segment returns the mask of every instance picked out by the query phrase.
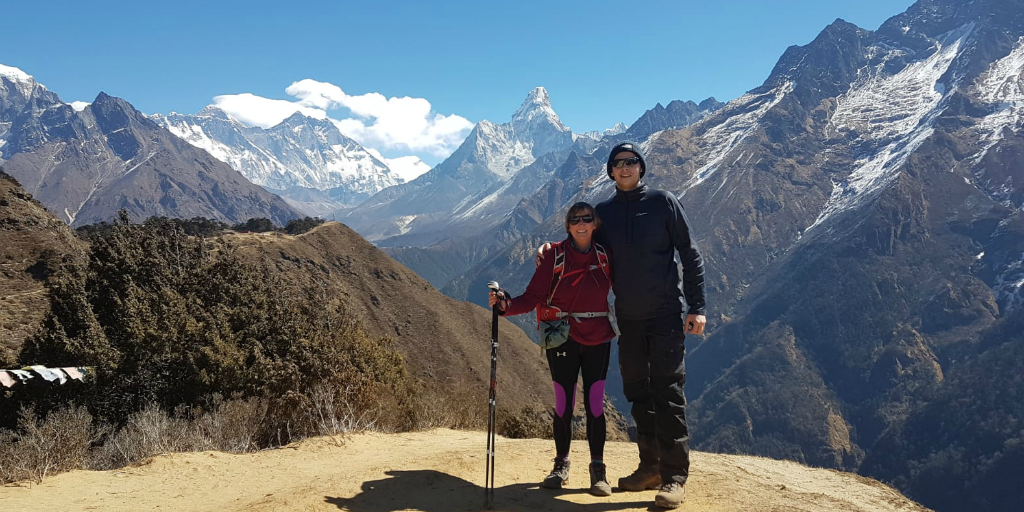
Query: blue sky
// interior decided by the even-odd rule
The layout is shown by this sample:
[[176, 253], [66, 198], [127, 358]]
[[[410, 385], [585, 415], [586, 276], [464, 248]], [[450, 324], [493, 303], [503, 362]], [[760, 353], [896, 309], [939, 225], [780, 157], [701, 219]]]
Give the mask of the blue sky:
[[[699, 101], [710, 96], [726, 102], [761, 84], [788, 45], [805, 45], [837, 17], [871, 30], [914, 3], [909, 0], [799, 0], [771, 2], [751, 0], [683, 1], [534, 1], [362, 2], [158, 1], [41, 2], [8, 2], [0, 8], [4, 20], [0, 38], [0, 64], [20, 68], [68, 101], [91, 101], [100, 90], [126, 99], [145, 113], [193, 113], [216, 101], [239, 108], [283, 108], [299, 102], [340, 122], [389, 158], [413, 154], [434, 165], [481, 119], [505, 123], [533, 87], [545, 86], [562, 121], [576, 132], [606, 129], [618, 122], [633, 123], [646, 109], [678, 99]], [[392, 113], [388, 129], [378, 126], [387, 116], [373, 109], [416, 111], [414, 122]]]

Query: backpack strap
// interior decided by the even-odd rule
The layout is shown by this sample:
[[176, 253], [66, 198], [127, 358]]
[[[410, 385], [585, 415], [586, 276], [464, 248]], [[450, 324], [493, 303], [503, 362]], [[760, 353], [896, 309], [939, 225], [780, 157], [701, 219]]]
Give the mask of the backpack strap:
[[598, 257], [599, 265], [604, 273], [610, 284], [611, 283], [609, 258], [603, 246], [596, 243], [593, 244]]
[[550, 321], [562, 318], [564, 314], [559, 308], [551, 306], [551, 302], [555, 292], [563, 276], [565, 265], [565, 251], [562, 242], [557, 242], [551, 245], [554, 252], [554, 262], [552, 272], [552, 278], [546, 302], [544, 305], [539, 305], [536, 309], [537, 314], [538, 330], [542, 321]]
[[565, 251], [562, 242], [553, 244], [552, 249], [554, 252], [554, 263], [552, 273], [552, 279], [547, 300], [547, 305], [550, 306], [554, 294], [561, 280], [565, 265]]

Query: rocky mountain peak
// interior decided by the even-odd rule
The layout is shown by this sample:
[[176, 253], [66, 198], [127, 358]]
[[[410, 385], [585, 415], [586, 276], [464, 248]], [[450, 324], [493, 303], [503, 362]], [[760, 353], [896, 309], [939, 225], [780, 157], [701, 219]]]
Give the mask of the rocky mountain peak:
[[31, 108], [36, 111], [42, 111], [56, 104], [62, 103], [59, 97], [37, 81], [30, 75], [18, 68], [0, 64], [0, 142], [6, 138], [6, 131], [9, 126], [4, 127], [4, 123], [9, 123], [26, 108]]
[[10, 82], [16, 84], [22, 84], [28, 86], [33, 86], [37, 84], [33, 77], [20, 69], [19, 68], [7, 66], [0, 64], [0, 78], [6, 79]]
[[137, 156], [149, 138], [146, 133], [159, 129], [157, 125], [124, 99], [111, 96], [101, 91], [88, 109], [92, 113], [97, 125], [106, 136], [107, 142], [111, 150], [120, 158], [127, 161]]
[[101, 91], [92, 103], [91, 106], [96, 116], [117, 114], [129, 117], [148, 121], [143, 114], [134, 108], [130, 103], [123, 99], [109, 95]]
[[623, 140], [642, 140], [654, 133], [665, 129], [682, 128], [696, 122], [711, 113], [721, 108], [724, 104], [716, 101], [711, 97], [698, 104], [692, 101], [672, 100], [666, 107], [659, 102], [651, 109], [647, 111], [624, 132]]
[[297, 111], [291, 115], [283, 120], [279, 125], [294, 126], [298, 126], [303, 125], [310, 124], [311, 118], [305, 115], [298, 111]]
[[815, 40], [823, 37], [823, 35], [836, 35], [851, 34], [865, 30], [860, 27], [841, 18], [836, 18], [833, 22], [826, 26], [818, 35]]
[[616, 135], [624, 132], [628, 130], [629, 126], [622, 122], [618, 122], [612, 127], [603, 131], [604, 135]]
[[209, 105], [200, 110], [196, 115], [196, 117], [211, 118], [226, 121], [231, 121], [234, 119], [222, 109], [214, 105]]
[[525, 100], [512, 116], [512, 125], [516, 133], [528, 136], [535, 134], [538, 130], [547, 131], [554, 130], [560, 132], [570, 132], [569, 128], [563, 125], [551, 105], [549, 96], [545, 88], [537, 87], [530, 92]]
[[551, 108], [550, 99], [548, 93], [544, 87], [538, 86], [530, 92], [518, 110], [521, 111], [531, 108], [535, 106], [538, 108]]
[[712, 96], [702, 101], [698, 104], [698, 108], [702, 110], [715, 110], [725, 105], [725, 103], [719, 102], [716, 98]]

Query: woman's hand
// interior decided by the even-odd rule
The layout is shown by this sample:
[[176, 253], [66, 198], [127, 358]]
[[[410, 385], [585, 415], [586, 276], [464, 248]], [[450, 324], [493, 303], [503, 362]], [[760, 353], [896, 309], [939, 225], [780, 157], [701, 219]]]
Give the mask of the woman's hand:
[[506, 294], [503, 289], [496, 293], [493, 290], [489, 292], [489, 299], [488, 303], [491, 308], [493, 308], [497, 305], [499, 311], [503, 313], [506, 309], [507, 302], [507, 298]]

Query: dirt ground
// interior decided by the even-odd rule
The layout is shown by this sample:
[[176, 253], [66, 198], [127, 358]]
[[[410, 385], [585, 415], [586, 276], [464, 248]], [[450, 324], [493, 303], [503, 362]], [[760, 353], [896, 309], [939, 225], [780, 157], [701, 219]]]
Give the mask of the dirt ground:
[[[38, 485], [25, 484], [0, 487], [0, 507], [5, 510], [200, 511], [347, 511], [358, 512], [413, 511], [438, 512], [484, 510], [485, 432], [438, 430], [402, 434], [361, 433], [336, 443], [327, 438], [312, 439], [280, 449], [241, 455], [211, 452], [160, 455], [138, 466], [110, 471], [75, 471], [48, 478]], [[773, 511], [918, 512], [927, 510], [877, 481], [855, 475], [757, 457], [693, 453], [686, 501], [679, 511]], [[497, 438], [494, 511], [652, 511], [655, 492], [614, 492], [609, 498], [588, 495], [587, 451], [586, 442], [573, 442], [571, 473], [568, 488], [558, 491], [540, 489], [538, 483], [550, 470], [554, 447], [551, 440], [512, 440]], [[612, 484], [636, 467], [636, 445], [617, 442], [608, 444], [605, 455]]]

